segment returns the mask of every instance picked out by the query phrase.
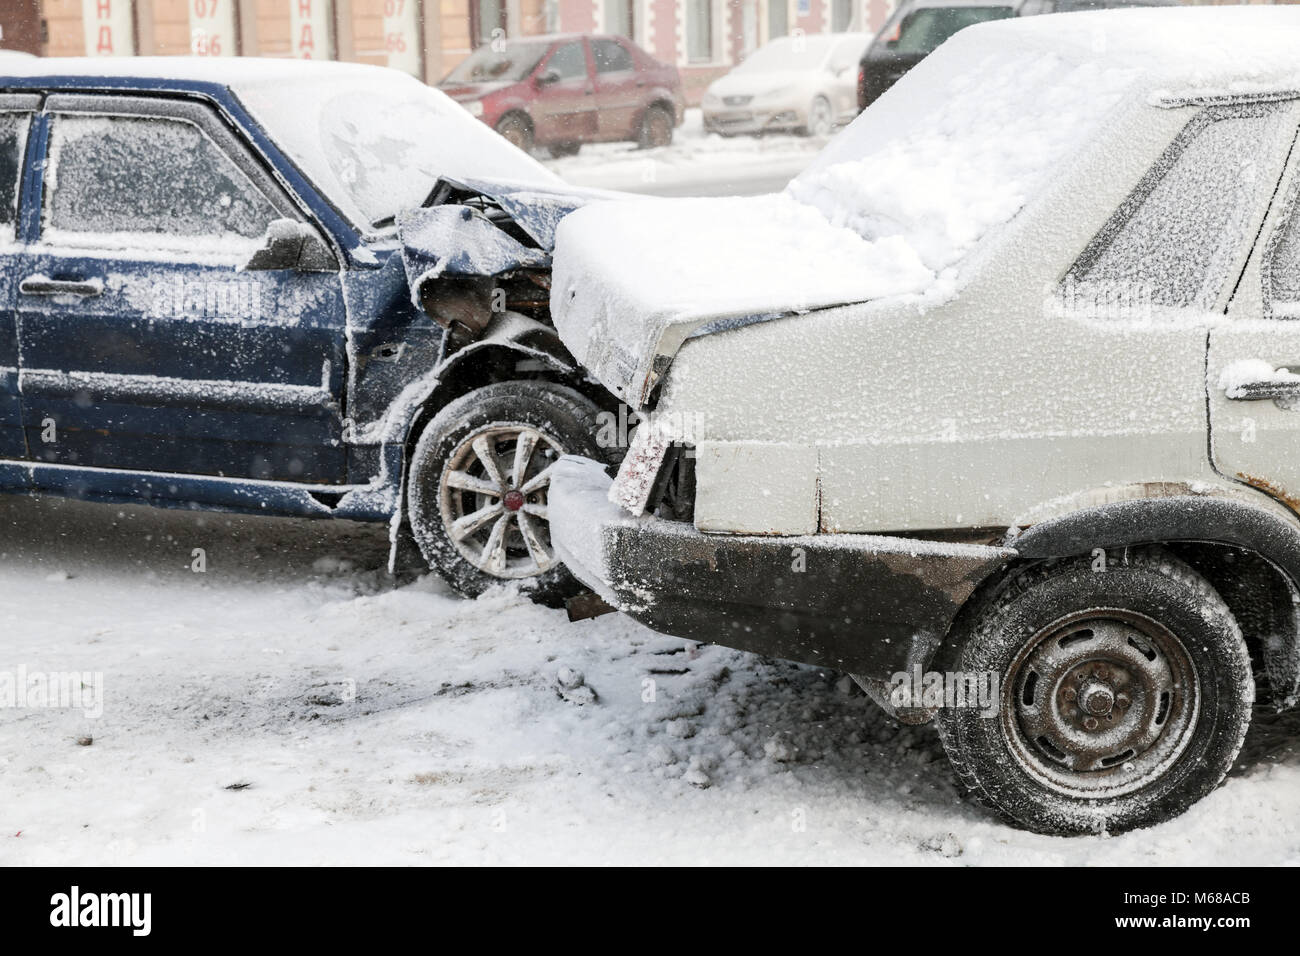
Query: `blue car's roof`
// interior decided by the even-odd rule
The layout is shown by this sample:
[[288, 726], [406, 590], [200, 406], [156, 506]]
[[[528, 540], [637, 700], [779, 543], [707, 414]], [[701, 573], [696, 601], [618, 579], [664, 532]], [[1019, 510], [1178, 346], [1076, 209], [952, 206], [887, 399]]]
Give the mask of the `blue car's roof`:
[[0, 86], [40, 89], [124, 88], [131, 89], [212, 91], [216, 89], [238, 89], [241, 85], [266, 83], [309, 84], [326, 79], [372, 76], [383, 68], [327, 61], [256, 58], [179, 57], [136, 57], [0, 58]]

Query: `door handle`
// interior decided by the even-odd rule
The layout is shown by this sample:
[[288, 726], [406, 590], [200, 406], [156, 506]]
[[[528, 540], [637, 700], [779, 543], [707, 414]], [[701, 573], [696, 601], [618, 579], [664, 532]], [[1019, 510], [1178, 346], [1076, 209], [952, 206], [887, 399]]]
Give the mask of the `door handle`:
[[1237, 401], [1290, 400], [1300, 399], [1300, 381], [1294, 382], [1259, 381], [1238, 383], [1224, 390], [1227, 399]]
[[36, 274], [24, 278], [19, 285], [19, 292], [28, 295], [70, 295], [82, 297], [92, 297], [103, 293], [103, 281], [97, 278], [87, 279], [53, 279], [44, 275]]
[[1238, 363], [1224, 369], [1219, 383], [1227, 399], [1235, 401], [1261, 401], [1268, 400], [1294, 402], [1300, 399], [1300, 376], [1287, 367], [1279, 368], [1270, 363], [1252, 360]]

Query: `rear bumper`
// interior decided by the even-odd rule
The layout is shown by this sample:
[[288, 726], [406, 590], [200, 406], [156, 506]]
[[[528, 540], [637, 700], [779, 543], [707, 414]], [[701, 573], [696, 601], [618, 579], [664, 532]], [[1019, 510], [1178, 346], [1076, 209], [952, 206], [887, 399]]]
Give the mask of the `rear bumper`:
[[647, 516], [634, 517], [606, 500], [611, 481], [596, 462], [569, 457], [560, 461], [548, 495], [552, 541], [569, 570], [613, 606], [656, 631], [885, 680], [895, 673], [928, 663], [959, 610], [978, 585], [1016, 555], [1008, 549], [856, 534], [777, 537], [704, 534], [688, 524]]

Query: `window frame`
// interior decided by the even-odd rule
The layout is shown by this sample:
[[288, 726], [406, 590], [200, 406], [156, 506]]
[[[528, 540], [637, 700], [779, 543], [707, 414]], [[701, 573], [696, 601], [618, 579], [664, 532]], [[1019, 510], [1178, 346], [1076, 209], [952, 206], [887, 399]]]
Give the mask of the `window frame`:
[[[67, 241], [67, 233], [56, 238], [50, 236], [46, 215], [46, 198], [52, 181], [46, 171], [52, 145], [54, 123], [59, 115], [82, 115], [136, 119], [156, 118], [190, 123], [198, 128], [266, 200], [278, 217], [309, 225], [333, 251], [333, 242], [325, 240], [318, 224], [312, 222], [289, 196], [275, 177], [258, 161], [249, 145], [205, 103], [189, 99], [75, 92], [49, 94], [40, 113], [46, 122], [41, 155], [42, 174], [36, 194], [32, 197], [36, 230], [33, 243], [51, 251], [101, 252], [112, 251], [116, 256], [124, 250], [107, 250], [93, 241], [82, 243]], [[148, 253], [166, 253], [176, 261], [213, 260], [210, 252], [187, 253], [168, 246], [153, 246], [142, 244], [137, 251]], [[149, 233], [131, 233], [145, 236]]]
[[41, 96], [37, 94], [0, 93], [0, 113], [11, 113], [26, 116], [27, 124], [20, 141], [12, 223], [7, 227], [0, 222], [0, 244], [10, 245], [22, 242], [25, 194], [27, 190], [31, 165], [28, 160], [36, 138], [35, 118], [41, 111]]
[[[608, 37], [590, 37], [590, 45], [592, 61], [597, 76], [632, 72], [636, 72], [636, 59], [631, 50], [617, 39], [612, 36]], [[602, 43], [611, 45], [619, 49], [627, 59], [628, 66], [615, 70], [601, 70], [601, 60], [597, 53], [597, 45]]]
[[1286, 185], [1285, 194], [1279, 198], [1282, 186], [1280, 182], [1269, 212], [1261, 226], [1261, 230], [1272, 222], [1276, 222], [1263, 243], [1259, 262], [1260, 282], [1259, 292], [1262, 317], [1267, 320], [1295, 322], [1300, 320], [1300, 315], [1278, 315], [1274, 310], [1273, 280], [1274, 264], [1287, 229], [1294, 223], [1300, 228], [1300, 162], [1296, 147], [1300, 140], [1300, 131], [1290, 145], [1284, 166], [1283, 181], [1290, 180]]
[[[1204, 105], [1188, 120], [1084, 247], [1061, 279], [1057, 289], [1079, 288], [1114, 242], [1119, 238], [1159, 185], [1172, 173], [1181, 157], [1200, 134], [1214, 124], [1225, 120], [1268, 117], [1286, 111], [1291, 102], [1284, 100], [1260, 100], [1252, 102]], [[1238, 250], [1233, 259], [1236, 268], [1230, 268], [1217, 292], [1211, 311], [1223, 311], [1240, 282], [1276, 195], [1276, 181], [1269, 202], [1258, 215], [1255, 235], [1248, 246]], [[1297, 132], [1293, 124], [1288, 152], [1294, 148]], [[1160, 306], [1164, 308], [1179, 308], [1174, 306]]]
[[536, 75], [540, 76], [553, 69], [552, 65], [561, 50], [569, 46], [577, 46], [582, 57], [583, 73], [569, 75], [561, 75], [556, 82], [561, 83], [570, 82], [581, 79], [585, 82], [590, 82], [594, 65], [592, 58], [588, 50], [585, 37], [563, 39], [554, 45], [536, 71]]

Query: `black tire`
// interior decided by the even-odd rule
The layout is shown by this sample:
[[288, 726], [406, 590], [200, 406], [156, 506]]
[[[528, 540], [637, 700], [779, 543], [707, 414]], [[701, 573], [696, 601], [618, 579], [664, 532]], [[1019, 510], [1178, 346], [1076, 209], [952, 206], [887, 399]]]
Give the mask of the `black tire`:
[[1160, 549], [1135, 549], [1106, 557], [1063, 561], [1027, 570], [970, 617], [942, 657], [946, 671], [998, 674], [1001, 693], [994, 717], [972, 708], [944, 707], [937, 720], [944, 747], [959, 777], [977, 798], [1015, 826], [1050, 834], [1116, 833], [1157, 823], [1176, 816], [1217, 787], [1233, 765], [1250, 721], [1255, 686], [1248, 652], [1236, 620], [1210, 583], [1181, 561]]
[[500, 119], [495, 129], [504, 138], [509, 142], [525, 152], [531, 152], [534, 142], [534, 135], [531, 123], [526, 116], [519, 113], [510, 113]]
[[582, 144], [578, 142], [565, 142], [549, 145], [547, 149], [550, 156], [556, 159], [574, 156], [579, 153]]
[[668, 110], [661, 106], [651, 105], [644, 111], [638, 131], [637, 143], [640, 148], [652, 148], [670, 145], [673, 137], [673, 116]]
[[[554, 559], [545, 512], [547, 486], [526, 494], [527, 487], [555, 457], [569, 452], [603, 460], [604, 454], [597, 444], [599, 410], [591, 401], [573, 389], [550, 382], [531, 380], [491, 384], [460, 397], [443, 408], [423, 430], [411, 459], [407, 489], [408, 515], [414, 537], [426, 562], [463, 596], [476, 597], [493, 585], [514, 581], [538, 602], [556, 606], [581, 588], [558, 560], [546, 567], [533, 545]], [[524, 482], [516, 481], [514, 452], [526, 432], [534, 435], [532, 456], [524, 462]], [[472, 531], [457, 535], [454, 522], [487, 511], [488, 517]], [[488, 463], [473, 444], [480, 439], [499, 469], [500, 483], [491, 479]], [[469, 490], [457, 486], [478, 483], [496, 486], [496, 492]], [[489, 570], [494, 557], [506, 559], [498, 570]], [[503, 525], [498, 540], [492, 536], [497, 524]], [[530, 543], [524, 529], [534, 534]], [[529, 571], [529, 563], [542, 569]]]

